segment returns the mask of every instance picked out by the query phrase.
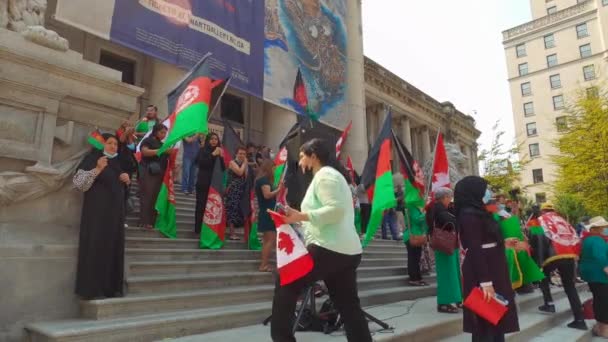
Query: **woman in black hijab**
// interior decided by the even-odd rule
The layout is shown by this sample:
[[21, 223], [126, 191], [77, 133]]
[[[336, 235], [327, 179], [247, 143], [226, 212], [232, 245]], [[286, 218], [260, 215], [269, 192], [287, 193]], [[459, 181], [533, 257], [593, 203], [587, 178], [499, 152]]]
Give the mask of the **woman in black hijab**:
[[505, 334], [519, 331], [518, 317], [514, 300], [515, 295], [512, 289], [506, 261], [505, 248], [498, 224], [494, 221], [490, 213], [485, 210], [484, 200], [489, 199], [488, 184], [483, 178], [469, 175], [456, 184], [454, 198], [458, 227], [462, 246], [467, 252], [462, 266], [463, 286], [463, 293], [466, 298], [475, 287], [481, 287], [487, 300], [498, 294], [508, 301], [508, 311], [499, 323], [495, 326], [477, 315], [465, 307], [464, 313], [463, 332], [472, 333], [472, 341], [484, 341], [498, 342], [505, 341]]
[[76, 281], [76, 294], [87, 300], [91, 299], [122, 296], [123, 290], [124, 244], [124, 212], [125, 208], [124, 193], [130, 181], [128, 174], [122, 171], [119, 158], [117, 158], [118, 140], [114, 135], [104, 134], [104, 150], [92, 150], [83, 160], [79, 166], [73, 180], [74, 186], [84, 193], [80, 230], [78, 261]]
[[206, 137], [203, 145], [200, 149], [196, 158], [195, 162], [198, 168], [196, 188], [195, 230], [195, 234], [200, 234], [204, 213], [206, 206], [209, 189], [211, 184], [211, 180], [215, 163], [219, 159], [223, 170], [225, 166], [222, 157], [223, 154], [219, 137], [216, 133], [209, 133]]

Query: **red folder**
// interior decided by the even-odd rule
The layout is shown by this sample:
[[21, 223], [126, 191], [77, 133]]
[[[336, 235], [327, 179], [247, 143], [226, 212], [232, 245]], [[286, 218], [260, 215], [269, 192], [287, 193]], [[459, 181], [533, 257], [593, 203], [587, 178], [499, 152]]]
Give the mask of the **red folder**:
[[494, 298], [488, 303], [484, 298], [483, 292], [479, 287], [475, 287], [471, 292], [464, 302], [464, 306], [479, 316], [483, 318], [494, 325], [497, 325], [498, 323], [504, 316], [508, 310], [508, 307], [499, 302]]

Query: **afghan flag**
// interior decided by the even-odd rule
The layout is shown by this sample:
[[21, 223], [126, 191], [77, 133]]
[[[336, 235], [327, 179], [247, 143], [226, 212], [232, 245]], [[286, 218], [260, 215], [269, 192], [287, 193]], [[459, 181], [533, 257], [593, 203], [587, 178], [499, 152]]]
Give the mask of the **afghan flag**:
[[91, 145], [96, 149], [99, 150], [103, 150], [104, 148], [105, 140], [102, 135], [98, 128], [97, 130], [92, 131], [87, 138], [87, 142]]
[[423, 172], [419, 164], [412, 156], [410, 152], [402, 142], [397, 135], [393, 133], [393, 140], [396, 145], [397, 154], [399, 158], [400, 172], [404, 178], [405, 194], [405, 200], [406, 206], [415, 206], [421, 208], [423, 208], [425, 204], [424, 197], [425, 181]]
[[211, 183], [208, 195], [201, 228], [200, 243], [200, 248], [205, 249], [219, 249], [223, 247], [225, 239], [226, 217], [224, 202], [224, 188], [222, 164], [222, 160], [217, 159], [214, 166], [211, 178]]
[[286, 147], [282, 147], [279, 152], [276, 156], [274, 160], [274, 166], [275, 164], [274, 173], [274, 182], [273, 187], [276, 188], [280, 182], [283, 176], [287, 161], [288, 157], [288, 151]]
[[352, 160], [350, 156], [347, 156], [346, 167], [349, 173], [349, 175], [351, 179], [351, 184], [355, 186], [357, 185], [356, 182], [356, 172], [353, 166]]
[[169, 155], [167, 168], [166, 168], [161, 187], [155, 205], [155, 210], [157, 211], [157, 215], [155, 223], [155, 228], [165, 236], [172, 239], [176, 239], [176, 205], [174, 188], [174, 184], [173, 182], [175, 162], [178, 149], [172, 149]]
[[342, 147], [345, 142], [352, 127], [352, 121], [349, 122], [349, 123], [342, 133], [340, 137], [336, 143], [336, 159], [339, 160], [340, 158], [341, 151]]
[[576, 258], [580, 253], [581, 245], [581, 241], [575, 229], [565, 219], [554, 212], [549, 212], [539, 216], [538, 220], [544, 231], [545, 236], [550, 240], [555, 254], [544, 261], [543, 266], [548, 263], [555, 260], [565, 258]]
[[281, 286], [287, 285], [305, 276], [312, 271], [314, 264], [311, 256], [298, 236], [292, 227], [284, 221], [284, 216], [273, 212], [269, 212], [277, 229], [276, 249], [277, 269]]
[[253, 250], [261, 250], [262, 246], [259, 239], [258, 234], [258, 211], [259, 209], [256, 196], [254, 191], [250, 191], [248, 198], [249, 198], [250, 208], [250, 216], [246, 219], [245, 228], [245, 235], [247, 239], [247, 243], [248, 249]]
[[179, 141], [184, 138], [196, 134], [208, 134], [208, 118], [219, 101], [225, 90], [228, 83], [228, 79], [212, 79], [210, 76], [210, 66], [208, 60], [209, 55], [205, 55], [186, 75], [168, 95], [168, 103], [173, 123], [162, 146], [159, 150], [159, 155]]
[[371, 201], [372, 207], [365, 238], [363, 242], [363, 247], [366, 247], [375, 235], [379, 225], [380, 225], [385, 211], [396, 207], [396, 199], [391, 167], [392, 146], [391, 131], [392, 116], [389, 110], [384, 123], [382, 129], [373, 147], [369, 157], [365, 165], [362, 177], [362, 182], [373, 196]]
[[435, 147], [435, 154], [434, 156], [431, 192], [430, 196], [431, 200], [434, 198], [434, 194], [436, 190], [443, 187], [447, 188], [451, 188], [451, 185], [449, 171], [449, 164], [443, 138], [443, 134], [439, 133], [437, 139]]
[[319, 119], [312, 111], [309, 105], [306, 87], [300, 68], [298, 70], [294, 84], [293, 93], [293, 101], [294, 109], [299, 113], [307, 116], [316, 121]]

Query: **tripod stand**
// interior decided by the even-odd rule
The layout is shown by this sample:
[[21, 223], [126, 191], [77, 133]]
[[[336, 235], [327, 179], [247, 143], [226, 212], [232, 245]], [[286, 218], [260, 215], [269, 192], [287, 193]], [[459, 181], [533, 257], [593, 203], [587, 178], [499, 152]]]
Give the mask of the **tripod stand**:
[[[291, 331], [295, 334], [300, 324], [307, 306], [313, 321], [319, 321], [320, 317], [316, 309], [315, 290], [314, 290], [316, 283], [307, 287], [304, 292], [305, 294], [300, 306], [297, 311], [294, 323]], [[362, 310], [365, 317], [369, 320], [377, 324], [385, 330], [393, 328], [390, 326], [364, 310]], [[338, 320], [331, 329], [327, 326], [323, 327], [324, 334], [328, 334], [339, 329], [343, 323], [341, 316], [339, 316]], [[263, 321], [263, 325], [268, 325], [272, 318], [272, 314]]]

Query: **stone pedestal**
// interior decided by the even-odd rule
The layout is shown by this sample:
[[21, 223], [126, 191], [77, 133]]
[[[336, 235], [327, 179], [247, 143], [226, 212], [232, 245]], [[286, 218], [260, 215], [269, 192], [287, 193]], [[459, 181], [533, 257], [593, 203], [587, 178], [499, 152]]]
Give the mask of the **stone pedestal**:
[[0, 28], [0, 276], [3, 286], [0, 316], [0, 341], [22, 340], [23, 324], [35, 321], [77, 316], [77, 300], [73, 293], [82, 195], [71, 188], [71, 178], [83, 154], [90, 149], [85, 139], [95, 127], [114, 131], [121, 122], [136, 110], [136, 100], [144, 90], [122, 83], [119, 72], [83, 60], [81, 55], [72, 51], [57, 51], [27, 41], [18, 33]]

